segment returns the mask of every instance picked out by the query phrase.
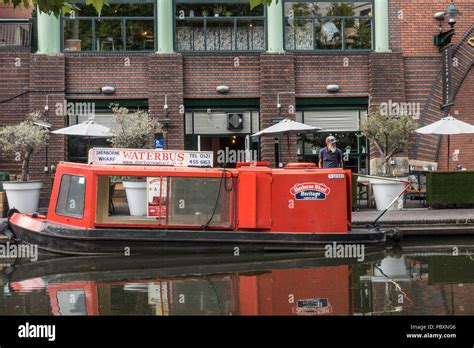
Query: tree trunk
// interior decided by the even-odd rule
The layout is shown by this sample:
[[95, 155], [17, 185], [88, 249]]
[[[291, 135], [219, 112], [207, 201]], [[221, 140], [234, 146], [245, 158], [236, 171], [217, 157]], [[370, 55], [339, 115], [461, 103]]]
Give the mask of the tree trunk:
[[30, 154], [28, 153], [26, 153], [24, 159], [22, 163], [22, 166], [21, 181], [28, 181], [29, 172], [29, 168]]
[[383, 156], [382, 158], [383, 162], [382, 167], [383, 165], [383, 175], [387, 175], [389, 174], [388, 171], [388, 162], [390, 158], [390, 157]]

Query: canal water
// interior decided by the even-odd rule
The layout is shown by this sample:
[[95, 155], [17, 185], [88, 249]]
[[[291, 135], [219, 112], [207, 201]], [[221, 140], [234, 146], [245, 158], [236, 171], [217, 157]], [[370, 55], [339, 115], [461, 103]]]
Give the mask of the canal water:
[[0, 315], [262, 315], [474, 315], [474, 238], [469, 238], [408, 241], [376, 250], [364, 249], [363, 262], [354, 258], [328, 257], [323, 254], [302, 254], [228, 255], [214, 256], [192, 255], [149, 257], [54, 257], [43, 254], [37, 261], [0, 259]]

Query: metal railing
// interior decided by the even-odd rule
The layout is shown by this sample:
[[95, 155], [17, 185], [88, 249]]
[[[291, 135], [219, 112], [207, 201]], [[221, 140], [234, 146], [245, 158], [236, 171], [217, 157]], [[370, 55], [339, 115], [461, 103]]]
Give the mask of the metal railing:
[[181, 19], [177, 16], [175, 24], [175, 48], [178, 52], [193, 51], [264, 51], [266, 48], [265, 25], [265, 17], [239, 17], [197, 17]]
[[27, 19], [22, 20], [22, 19], [9, 20], [7, 19], [0, 19], [0, 49], [29, 48], [31, 44], [32, 23]]

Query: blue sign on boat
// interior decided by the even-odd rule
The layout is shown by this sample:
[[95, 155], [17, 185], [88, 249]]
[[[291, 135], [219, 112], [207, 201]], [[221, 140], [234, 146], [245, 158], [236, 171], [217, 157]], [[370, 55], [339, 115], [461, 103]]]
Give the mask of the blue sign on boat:
[[155, 139], [155, 149], [164, 149], [164, 139]]

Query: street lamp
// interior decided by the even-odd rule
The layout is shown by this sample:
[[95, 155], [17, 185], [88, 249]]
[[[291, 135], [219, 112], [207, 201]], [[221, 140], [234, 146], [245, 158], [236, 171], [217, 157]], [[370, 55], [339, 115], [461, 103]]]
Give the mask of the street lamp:
[[[434, 17], [438, 20], [439, 24], [439, 34], [434, 36], [434, 44], [439, 47], [440, 51], [445, 47], [451, 43], [451, 40], [455, 33], [454, 26], [457, 21], [457, 19], [461, 14], [455, 5], [454, 0], [452, 0], [447, 9], [446, 12], [439, 12], [435, 13]], [[451, 29], [445, 32], [442, 31], [442, 23], [447, 16], [448, 18], [448, 23]]]
[[448, 22], [451, 28], [453, 29], [457, 21], [457, 17], [461, 15], [461, 14], [455, 5], [454, 0], [452, 0], [451, 4], [449, 5], [447, 10], [446, 13], [447, 14], [449, 18]]

